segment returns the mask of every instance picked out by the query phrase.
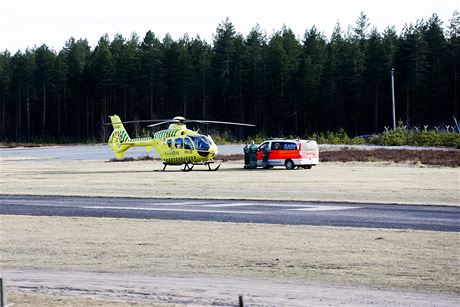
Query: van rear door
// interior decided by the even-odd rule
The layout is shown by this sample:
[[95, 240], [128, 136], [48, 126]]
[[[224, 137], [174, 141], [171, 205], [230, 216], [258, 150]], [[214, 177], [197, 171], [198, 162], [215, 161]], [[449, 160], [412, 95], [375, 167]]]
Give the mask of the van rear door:
[[314, 141], [302, 141], [301, 144], [301, 149], [300, 154], [302, 157], [303, 158], [318, 158], [319, 155], [317, 143]]

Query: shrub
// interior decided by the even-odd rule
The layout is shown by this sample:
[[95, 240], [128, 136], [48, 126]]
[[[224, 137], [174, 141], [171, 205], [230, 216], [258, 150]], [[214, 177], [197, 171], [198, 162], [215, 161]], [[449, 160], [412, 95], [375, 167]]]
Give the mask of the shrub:
[[391, 131], [364, 137], [356, 137], [350, 138], [343, 129], [339, 129], [337, 132], [315, 133], [306, 138], [314, 140], [320, 144], [344, 144], [355, 145], [366, 144], [392, 146], [401, 146], [405, 145], [414, 146], [425, 146], [429, 147], [440, 146], [460, 148], [460, 134], [453, 132], [420, 131], [409, 131], [400, 126], [395, 130], [391, 130]]
[[454, 147], [460, 149], [460, 135], [459, 133], [451, 132], [446, 132], [444, 133], [440, 133], [440, 140], [441, 146]]
[[423, 131], [421, 132], [416, 132], [412, 133], [412, 141], [411, 143], [416, 146], [439, 146], [441, 145], [440, 140], [440, 136], [439, 138], [440, 133], [433, 131]]

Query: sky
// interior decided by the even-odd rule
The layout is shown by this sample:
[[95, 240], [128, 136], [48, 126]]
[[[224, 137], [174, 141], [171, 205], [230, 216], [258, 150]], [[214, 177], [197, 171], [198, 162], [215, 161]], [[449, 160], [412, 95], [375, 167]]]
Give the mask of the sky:
[[257, 23], [270, 36], [274, 31], [282, 28], [283, 24], [292, 29], [298, 37], [302, 37], [306, 30], [314, 25], [329, 38], [338, 20], [343, 29], [354, 24], [360, 12], [364, 12], [370, 20], [371, 25], [382, 31], [388, 26], [394, 25], [399, 33], [405, 24], [414, 23], [421, 18], [427, 20], [435, 12], [446, 26], [455, 9], [460, 11], [460, 0], [322, 0], [318, 1], [300, 0], [166, 0], [160, 1], [147, 0], [0, 0], [0, 51], [8, 50], [12, 53], [44, 44], [58, 52], [70, 37], [87, 39], [93, 48], [101, 36], [107, 33], [111, 39], [118, 32], [128, 39], [134, 31], [142, 39], [147, 31], [152, 30], [161, 40], [168, 32], [175, 41], [187, 33], [191, 37], [198, 35], [210, 43], [218, 25], [228, 17], [235, 27], [236, 31], [246, 36]]

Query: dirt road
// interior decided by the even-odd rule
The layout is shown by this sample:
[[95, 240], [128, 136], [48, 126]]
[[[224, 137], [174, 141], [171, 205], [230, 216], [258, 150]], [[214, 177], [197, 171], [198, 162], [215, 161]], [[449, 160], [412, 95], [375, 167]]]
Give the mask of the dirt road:
[[396, 290], [384, 290], [365, 287], [356, 287], [321, 283], [307, 282], [300, 280], [290, 281], [259, 279], [224, 277], [196, 276], [154, 275], [135, 273], [114, 273], [104, 272], [8, 269], [1, 273], [12, 283], [22, 285], [10, 287], [14, 291], [19, 293], [33, 289], [36, 293], [51, 296], [67, 295], [65, 301], [73, 305], [83, 298], [103, 299], [97, 304], [110, 306], [116, 304], [130, 303], [143, 304], [164, 304], [194, 306], [237, 306], [240, 294], [247, 306], [342, 306], [433, 306], [433, 301], [438, 306], [453, 306], [459, 303], [459, 299], [456, 295]]

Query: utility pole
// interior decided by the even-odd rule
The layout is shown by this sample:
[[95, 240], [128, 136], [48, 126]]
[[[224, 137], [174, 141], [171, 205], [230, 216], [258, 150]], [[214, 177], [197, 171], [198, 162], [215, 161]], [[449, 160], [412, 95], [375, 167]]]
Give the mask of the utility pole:
[[30, 142], [30, 105], [29, 96], [28, 85], [26, 89], [27, 91], [27, 123], [27, 142]]
[[392, 68], [391, 72], [391, 76], [392, 94], [392, 112], [393, 126], [393, 130], [396, 130], [395, 110], [395, 99], [394, 82], [394, 68]]
[[204, 49], [203, 54], [203, 77], [202, 96], [202, 108], [203, 116], [202, 114], [203, 119], [206, 119], [206, 49]]

